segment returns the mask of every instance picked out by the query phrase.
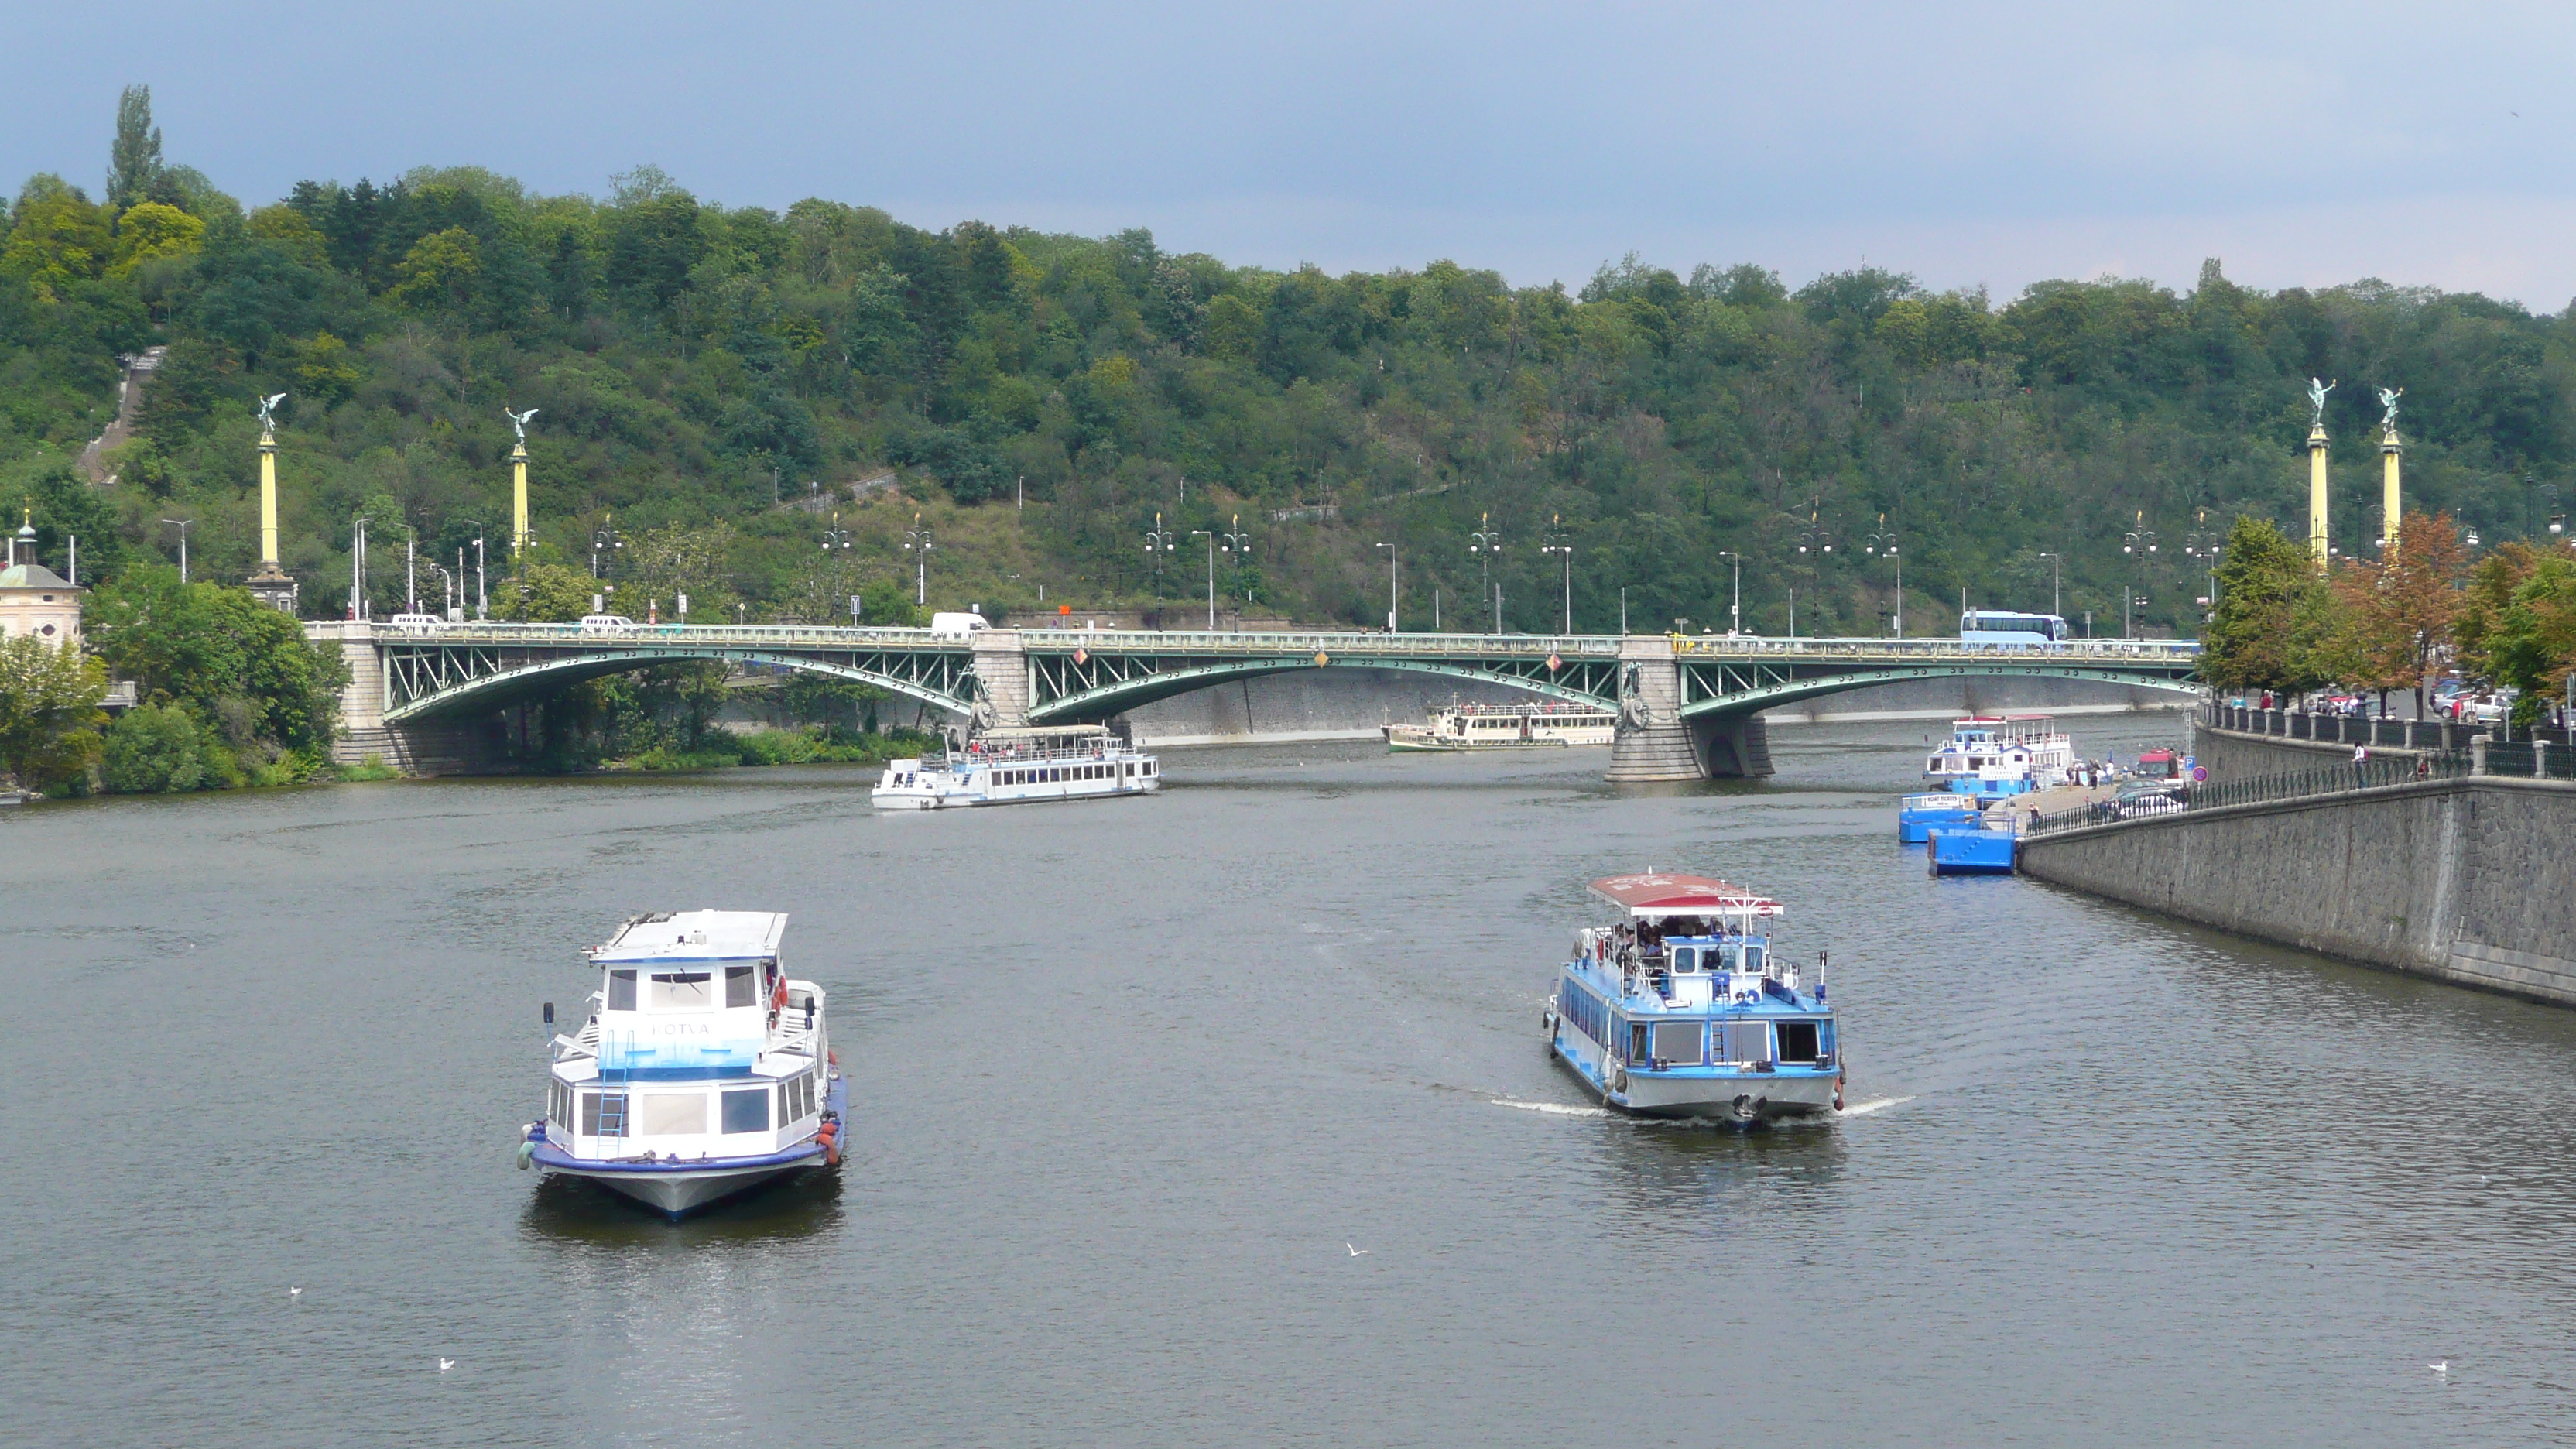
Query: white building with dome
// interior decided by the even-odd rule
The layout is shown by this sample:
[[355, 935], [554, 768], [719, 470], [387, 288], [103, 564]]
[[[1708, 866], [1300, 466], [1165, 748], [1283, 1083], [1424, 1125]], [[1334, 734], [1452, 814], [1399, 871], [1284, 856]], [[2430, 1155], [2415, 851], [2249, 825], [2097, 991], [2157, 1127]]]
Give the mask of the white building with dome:
[[0, 639], [31, 635], [60, 647], [75, 647], [79, 644], [82, 601], [88, 591], [61, 578], [37, 561], [37, 533], [22, 514], [22, 528], [9, 541], [7, 567], [0, 570]]

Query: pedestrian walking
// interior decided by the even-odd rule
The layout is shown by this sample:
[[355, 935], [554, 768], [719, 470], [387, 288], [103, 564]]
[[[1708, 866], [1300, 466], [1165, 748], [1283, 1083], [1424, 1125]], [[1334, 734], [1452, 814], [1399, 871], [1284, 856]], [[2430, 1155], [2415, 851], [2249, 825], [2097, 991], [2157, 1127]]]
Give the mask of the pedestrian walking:
[[2368, 750], [2366, 745], [2357, 744], [2353, 752], [2352, 765], [2357, 789], [2366, 786], [2365, 769], [2368, 756]]

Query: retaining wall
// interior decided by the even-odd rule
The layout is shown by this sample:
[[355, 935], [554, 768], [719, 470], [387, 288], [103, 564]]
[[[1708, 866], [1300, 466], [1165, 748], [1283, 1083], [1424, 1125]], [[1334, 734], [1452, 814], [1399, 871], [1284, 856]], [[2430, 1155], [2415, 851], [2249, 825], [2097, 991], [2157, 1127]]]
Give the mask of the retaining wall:
[[2019, 842], [2021, 873], [2217, 928], [2385, 968], [2564, 1005], [2576, 1001], [2576, 784], [2478, 776], [2164, 816], [2050, 833]]

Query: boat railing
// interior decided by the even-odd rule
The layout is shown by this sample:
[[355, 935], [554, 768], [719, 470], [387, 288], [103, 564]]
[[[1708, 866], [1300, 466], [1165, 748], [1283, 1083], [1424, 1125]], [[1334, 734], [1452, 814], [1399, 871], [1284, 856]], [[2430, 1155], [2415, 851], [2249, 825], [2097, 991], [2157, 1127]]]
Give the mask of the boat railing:
[[825, 1028], [823, 1012], [823, 992], [811, 983], [790, 980], [787, 1001], [772, 1029], [766, 1049], [774, 1053], [816, 1056], [815, 1040]]

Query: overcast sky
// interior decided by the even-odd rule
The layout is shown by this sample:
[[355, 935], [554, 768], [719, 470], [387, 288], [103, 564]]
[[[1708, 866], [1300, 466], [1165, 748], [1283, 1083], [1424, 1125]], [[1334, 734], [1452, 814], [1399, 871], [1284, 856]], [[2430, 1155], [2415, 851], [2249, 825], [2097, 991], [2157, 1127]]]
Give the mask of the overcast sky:
[[547, 192], [605, 193], [610, 173], [650, 160], [707, 200], [782, 207], [808, 194], [872, 205], [929, 228], [968, 218], [1098, 234], [1142, 224], [1167, 248], [1277, 266], [1375, 269], [1450, 257], [1523, 283], [1581, 279], [1630, 249], [1671, 268], [1754, 260], [1798, 281], [1867, 262], [2007, 298], [2032, 280], [2118, 273], [2189, 287], [2205, 255], [2250, 286], [2327, 285], [2366, 277], [2502, 295], [2554, 312], [2576, 297], [2576, 8], [2486, 5], [2475, 20], [2441, 5], [1439, 5], [1307, 3], [1293, 6], [567, 5], [120, 4], [30, 6], [16, 19], [0, 101], [0, 173], [55, 170], [97, 194], [122, 84], [150, 83], [168, 159], [194, 165], [253, 206], [301, 178], [384, 179], [418, 164], [483, 164]]

